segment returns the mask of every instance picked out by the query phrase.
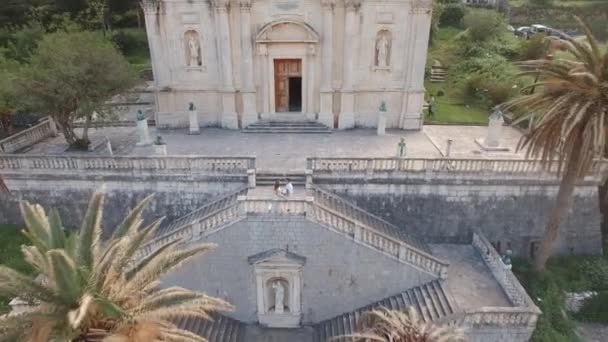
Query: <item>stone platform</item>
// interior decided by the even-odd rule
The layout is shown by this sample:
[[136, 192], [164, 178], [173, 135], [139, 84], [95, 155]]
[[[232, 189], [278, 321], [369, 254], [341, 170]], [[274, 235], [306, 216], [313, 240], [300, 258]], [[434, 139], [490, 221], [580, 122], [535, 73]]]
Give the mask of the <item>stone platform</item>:
[[[265, 170], [305, 170], [307, 157], [345, 157], [384, 158], [396, 156], [400, 139], [404, 137], [408, 158], [435, 158], [444, 156], [447, 148], [447, 139], [452, 139], [451, 157], [488, 159], [499, 158], [523, 158], [523, 153], [514, 152], [522, 135], [516, 129], [504, 127], [503, 145], [510, 148], [511, 152], [485, 152], [475, 143], [475, 139], [486, 136], [487, 127], [473, 126], [427, 126], [421, 131], [388, 130], [384, 136], [378, 136], [374, 129], [357, 129], [346, 131], [335, 131], [331, 134], [244, 134], [239, 131], [214, 128], [203, 128], [200, 135], [188, 135], [186, 130], [163, 130], [150, 127], [151, 138], [161, 135], [166, 143], [169, 155], [238, 156], [255, 156], [257, 160], [257, 168]], [[92, 138], [107, 137], [111, 142], [115, 155], [153, 155], [152, 147], [136, 147], [136, 127], [109, 127], [91, 130], [90, 134]], [[63, 136], [49, 138], [23, 151], [24, 153], [41, 155], [77, 153], [81, 152], [65, 152], [67, 148]], [[107, 149], [103, 148], [86, 155], [108, 155]]]

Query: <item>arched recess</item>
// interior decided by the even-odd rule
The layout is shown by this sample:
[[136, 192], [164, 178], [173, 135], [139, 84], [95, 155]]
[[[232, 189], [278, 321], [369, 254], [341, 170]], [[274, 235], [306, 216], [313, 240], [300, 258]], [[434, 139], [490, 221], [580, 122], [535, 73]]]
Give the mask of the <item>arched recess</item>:
[[[261, 111], [263, 118], [270, 118], [274, 115], [283, 111], [277, 110], [277, 98], [285, 98], [281, 92], [284, 87], [280, 87], [275, 84], [275, 60], [299, 60], [301, 76], [301, 111], [291, 112], [295, 115], [315, 120], [315, 100], [316, 96], [314, 88], [316, 71], [317, 45], [320, 41], [320, 37], [313, 27], [301, 21], [283, 18], [266, 24], [261, 27], [255, 37], [256, 48], [258, 53], [257, 62], [259, 66], [258, 71], [259, 84], [261, 91], [259, 100], [262, 105]], [[276, 93], [277, 88], [280, 94]]]

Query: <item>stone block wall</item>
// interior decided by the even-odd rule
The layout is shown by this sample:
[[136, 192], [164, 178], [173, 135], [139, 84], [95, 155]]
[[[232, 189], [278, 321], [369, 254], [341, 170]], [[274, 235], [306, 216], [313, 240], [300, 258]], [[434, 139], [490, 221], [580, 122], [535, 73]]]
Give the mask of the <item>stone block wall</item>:
[[[321, 177], [314, 180], [316, 184], [354, 202], [364, 209], [431, 243], [470, 243], [473, 230], [478, 230], [487, 237], [502, 254], [509, 247], [518, 255], [529, 256], [537, 247], [555, 199], [558, 187], [556, 181], [530, 180], [512, 178], [485, 180], [481, 177], [477, 179], [435, 178], [427, 180], [415, 179], [376, 179], [354, 178], [346, 179]], [[598, 254], [602, 251], [600, 226], [601, 216], [599, 209], [598, 186], [596, 182], [588, 182], [577, 187], [572, 208], [564, 221], [555, 246], [556, 254]]]
[[237, 310], [227, 315], [245, 322], [256, 322], [256, 284], [254, 267], [248, 263], [247, 257], [275, 248], [286, 249], [307, 259], [303, 267], [302, 308], [303, 324], [315, 323], [367, 305], [410, 288], [432, 280], [432, 276], [384, 255], [380, 252], [356, 243], [301, 217], [260, 216], [247, 218], [208, 236], [204, 241], [218, 244], [217, 249], [201, 257], [163, 280], [165, 286], [176, 285], [206, 292], [210, 295], [225, 298], [235, 306]]
[[18, 206], [20, 199], [41, 204], [45, 209], [57, 208], [66, 227], [79, 227], [91, 195], [95, 191], [103, 188], [106, 195], [103, 224], [106, 230], [111, 230], [113, 226], [120, 222], [129, 209], [133, 207], [141, 200], [151, 194], [156, 194], [144, 213], [144, 217], [147, 221], [161, 217], [166, 215], [165, 224], [190, 212], [200, 207], [219, 195], [234, 190], [246, 184], [246, 177], [242, 180], [208, 181], [155, 177], [144, 177], [116, 179], [97, 179], [93, 177], [80, 179], [58, 176], [49, 176], [25, 179], [8, 179], [7, 184], [11, 190], [12, 195], [0, 194], [0, 224], [21, 224], [22, 221]]

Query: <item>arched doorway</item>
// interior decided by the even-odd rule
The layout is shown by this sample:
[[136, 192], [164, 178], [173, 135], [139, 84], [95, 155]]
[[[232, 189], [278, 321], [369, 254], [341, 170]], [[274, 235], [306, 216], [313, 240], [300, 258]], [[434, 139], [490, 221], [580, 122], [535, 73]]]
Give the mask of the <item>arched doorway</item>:
[[261, 107], [262, 118], [271, 119], [279, 115], [288, 115], [293, 118], [312, 119], [316, 118], [316, 100], [318, 91], [315, 80], [316, 71], [317, 45], [320, 37], [310, 26], [302, 22], [291, 20], [278, 20], [263, 26], [256, 36], [257, 52], [257, 80], [260, 91], [258, 95]]

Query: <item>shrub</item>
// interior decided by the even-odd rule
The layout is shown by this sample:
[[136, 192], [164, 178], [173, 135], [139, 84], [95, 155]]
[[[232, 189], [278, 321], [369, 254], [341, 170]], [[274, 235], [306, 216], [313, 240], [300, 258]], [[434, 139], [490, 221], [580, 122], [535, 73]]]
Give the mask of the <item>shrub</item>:
[[450, 3], [443, 6], [442, 12], [439, 18], [439, 25], [443, 26], [462, 27], [463, 19], [465, 15], [466, 11], [465, 6], [461, 3]]
[[148, 44], [146, 32], [145, 30], [135, 29], [122, 29], [114, 32], [112, 36], [112, 40], [125, 55], [133, 54], [138, 52], [148, 50]]
[[598, 40], [604, 41], [608, 41], [608, 26], [606, 23], [608, 19], [608, 18], [604, 17], [599, 17], [591, 20], [589, 23], [590, 28], [594, 35]]
[[580, 268], [584, 278], [589, 282], [589, 290], [599, 291], [608, 290], [608, 261], [602, 257], [597, 259], [586, 260], [581, 263]]
[[578, 319], [584, 321], [596, 322], [600, 322], [604, 323], [608, 322], [608, 291], [602, 291], [604, 292], [599, 292], [597, 296], [586, 299], [583, 306], [579, 312], [574, 316]]
[[462, 88], [463, 95], [463, 99], [465, 103], [470, 104], [483, 99], [482, 95], [485, 90], [485, 78], [481, 75], [475, 75], [466, 79]]
[[436, 95], [437, 97], [441, 97], [445, 95], [445, 92], [442, 90], [438, 90]]
[[498, 81], [491, 81], [486, 84], [487, 94], [487, 98], [489, 102], [492, 107], [504, 103], [513, 96], [515, 92], [512, 86], [509, 82], [504, 81], [500, 82]]
[[532, 60], [541, 59], [545, 57], [548, 51], [549, 46], [550, 42], [546, 38], [545, 34], [535, 34], [528, 40], [522, 40], [521, 49], [520, 60]]
[[554, 1], [552, 0], [528, 0], [528, 1], [531, 6], [540, 7], [548, 7], [552, 6]]
[[506, 26], [504, 17], [496, 12], [491, 10], [477, 10], [468, 12], [464, 17], [464, 25], [468, 30], [470, 38], [474, 42], [481, 42], [489, 40], [498, 36], [506, 30]]

